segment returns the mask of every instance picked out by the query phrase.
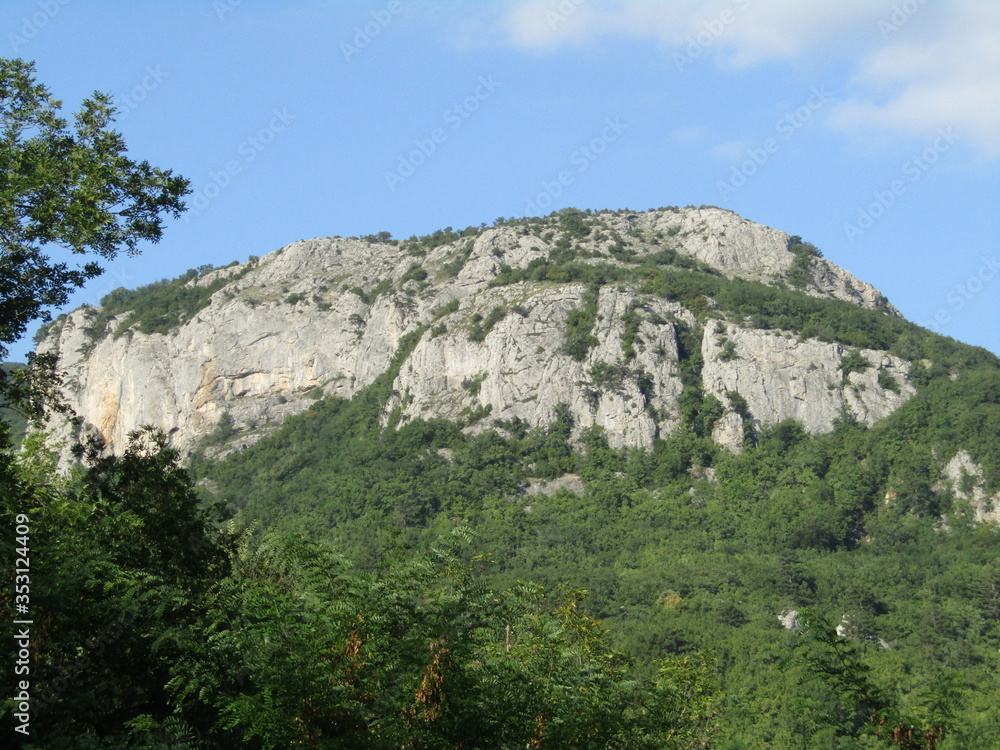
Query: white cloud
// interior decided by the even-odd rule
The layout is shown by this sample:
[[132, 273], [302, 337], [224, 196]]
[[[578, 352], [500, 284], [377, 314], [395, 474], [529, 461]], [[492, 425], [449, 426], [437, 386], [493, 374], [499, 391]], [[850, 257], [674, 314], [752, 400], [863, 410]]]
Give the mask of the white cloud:
[[609, 2], [564, 0], [549, 2], [518, 2], [507, 6], [497, 29], [510, 45], [541, 53], [553, 52], [568, 46], [593, 46], [624, 39], [649, 40], [662, 46], [665, 55], [710, 58], [723, 68], [743, 68], [771, 61], [794, 63], [845, 60], [854, 65], [846, 100], [831, 109], [830, 124], [837, 130], [860, 134], [876, 132], [922, 136], [949, 125], [988, 158], [1000, 157], [1000, 5], [988, 0], [955, 0], [931, 3], [926, 0], [779, 2], [736, 0], [729, 2]]
[[903, 28], [881, 48], [867, 56], [861, 63], [854, 80], [856, 92], [852, 98], [834, 110], [831, 122], [835, 127], [851, 132], [876, 130], [924, 136], [941, 128], [950, 127], [989, 158], [1000, 156], [1000, 6], [986, 3], [957, 3], [950, 6], [951, 13], [932, 30], [914, 30], [913, 36], [906, 36]]
[[867, 3], [849, 2], [770, 3], [757, 0], [712, 0], [708, 2], [611, 2], [566, 0], [545, 2], [520, 2], [510, 5], [502, 23], [509, 41], [517, 46], [538, 51], [553, 51], [563, 46], [591, 44], [609, 37], [646, 38], [669, 46], [681, 46], [702, 40], [725, 52], [735, 65], [748, 65], [771, 59], [794, 57], [820, 46], [837, 43], [858, 33], [873, 33], [878, 18], [890, 8], [888, 0]]

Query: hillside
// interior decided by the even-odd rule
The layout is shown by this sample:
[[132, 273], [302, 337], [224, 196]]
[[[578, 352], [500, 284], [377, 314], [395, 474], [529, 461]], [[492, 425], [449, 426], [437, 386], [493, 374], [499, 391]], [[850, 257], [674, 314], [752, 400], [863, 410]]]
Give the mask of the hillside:
[[302, 241], [245, 264], [193, 271], [181, 280], [110, 294], [101, 307], [75, 311], [44, 331], [39, 349], [59, 352], [71, 377], [70, 403], [115, 448], [132, 427], [151, 421], [172, 434], [205, 496], [261, 527], [327, 541], [364, 571], [380, 570], [399, 548], [434, 549], [434, 540], [458, 528], [472, 527], [490, 585], [500, 591], [524, 580], [590, 593], [583, 605], [637, 661], [629, 669], [644, 678], [660, 656], [712, 650], [724, 697], [717, 748], [836, 748], [856, 717], [790, 656], [803, 612], [820, 613], [838, 626], [882, 687], [914, 715], [952, 727], [942, 750], [1000, 745], [995, 677], [1000, 646], [1000, 578], [995, 565], [1000, 515], [1000, 362], [991, 353], [938, 336], [905, 321], [877, 290], [831, 264], [809, 243], [711, 207], [634, 212], [572, 212], [395, 242], [384, 236]]
[[39, 351], [57, 351], [69, 377], [69, 401], [112, 447], [137, 426], [152, 422], [168, 432], [174, 445], [188, 452], [221, 424], [247, 445], [321, 396], [351, 398], [386, 371], [405, 338], [419, 335], [399, 367], [386, 415], [398, 406], [401, 419], [446, 417], [480, 429], [491, 420], [521, 420], [532, 428], [552, 423], [557, 403], [568, 404], [578, 431], [599, 424], [613, 446], [650, 446], [656, 437], [674, 432], [683, 421], [684, 399], [716, 399], [726, 411], [715, 430], [718, 441], [735, 449], [742, 443], [742, 400], [755, 427], [795, 417], [811, 432], [827, 432], [843, 408], [868, 424], [890, 413], [914, 393], [909, 377], [910, 361], [927, 355], [906, 343], [916, 335], [878, 291], [827, 261], [810, 244], [716, 208], [561, 214], [395, 242], [383, 237], [308, 240], [227, 268], [194, 270], [177, 280], [108, 295], [98, 308], [81, 308], [41, 332]]

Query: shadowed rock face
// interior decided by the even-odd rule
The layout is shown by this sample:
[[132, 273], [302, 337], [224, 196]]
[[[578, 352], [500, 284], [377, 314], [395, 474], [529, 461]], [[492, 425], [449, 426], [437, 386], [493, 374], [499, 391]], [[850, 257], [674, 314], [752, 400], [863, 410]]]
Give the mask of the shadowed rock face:
[[[844, 347], [710, 319], [705, 326], [683, 305], [639, 292], [637, 283], [615, 281], [594, 291], [585, 284], [547, 280], [490, 286], [497, 277], [572, 246], [579, 262], [632, 268], [645, 257], [671, 251], [688, 266], [709, 265], [719, 276], [783, 284], [795, 260], [785, 233], [753, 223], [722, 209], [688, 209], [579, 215], [587, 229], [573, 233], [554, 216], [546, 226], [503, 225], [422, 250], [413, 244], [329, 238], [296, 242], [257, 261], [211, 271], [189, 285], [221, 285], [206, 306], [191, 312], [166, 333], [142, 333], [126, 313], [108, 320], [104, 331], [89, 331], [100, 310], [80, 308], [53, 325], [38, 350], [58, 352], [66, 374], [66, 398], [87, 425], [115, 448], [131, 430], [148, 423], [163, 428], [182, 452], [192, 450], [224, 420], [233, 424], [236, 446], [247, 445], [321, 396], [351, 397], [388, 369], [404, 335], [421, 329], [420, 339], [399, 367], [385, 414], [398, 407], [403, 421], [425, 416], [463, 420], [470, 431], [491, 427], [493, 420], [521, 419], [532, 427], [551, 423], [557, 404], [568, 404], [578, 431], [599, 424], [613, 446], [644, 446], [680, 426], [678, 399], [682, 391], [678, 333], [701, 336], [702, 388], [728, 408], [713, 432], [718, 442], [738, 450], [746, 416], [737, 413], [727, 394], [740, 393], [755, 427], [794, 417], [813, 433], [829, 430], [844, 407], [866, 423], [885, 417], [915, 392], [907, 381], [908, 363], [882, 352], [861, 351], [870, 368], [842, 378]], [[890, 315], [898, 314], [877, 290], [819, 257], [810, 259], [812, 281], [801, 290], [810, 296], [840, 299]], [[567, 347], [568, 330], [587, 309], [588, 343], [582, 350]], [[897, 389], [882, 388], [879, 371], [891, 373]], [[56, 426], [57, 437], [69, 437], [67, 426]]]

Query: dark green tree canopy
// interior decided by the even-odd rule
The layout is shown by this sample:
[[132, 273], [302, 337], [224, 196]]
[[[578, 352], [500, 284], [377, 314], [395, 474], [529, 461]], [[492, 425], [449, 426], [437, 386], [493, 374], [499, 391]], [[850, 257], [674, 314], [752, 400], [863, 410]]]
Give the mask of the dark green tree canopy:
[[[189, 192], [187, 179], [128, 157], [122, 136], [111, 128], [116, 113], [109, 96], [98, 92], [85, 100], [70, 122], [59, 114], [61, 105], [36, 79], [32, 62], [0, 58], [0, 360], [7, 354], [9, 344], [22, 337], [31, 321], [48, 317], [49, 309], [67, 303], [70, 293], [103, 271], [93, 256], [110, 259], [121, 253], [137, 254], [142, 241], [158, 242], [162, 234], [162, 219], [168, 215], [177, 217], [184, 208], [182, 197]], [[24, 400], [24, 391], [4, 377], [0, 382], [0, 393], [13, 401]], [[75, 264], [52, 256], [90, 255], [87, 261]]]

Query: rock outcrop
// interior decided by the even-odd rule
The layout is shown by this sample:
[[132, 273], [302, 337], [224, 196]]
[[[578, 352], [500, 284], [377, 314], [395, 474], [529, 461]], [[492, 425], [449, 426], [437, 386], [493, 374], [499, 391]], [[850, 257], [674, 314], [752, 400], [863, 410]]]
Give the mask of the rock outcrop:
[[[517, 302], [518, 312], [509, 313], [479, 342], [472, 342], [457, 313], [455, 325], [441, 336], [425, 336], [408, 357], [392, 387], [396, 395], [389, 406], [402, 406], [404, 418], [441, 417], [459, 420], [478, 410], [488, 409], [490, 420], [520, 419], [532, 428], [549, 424], [558, 404], [568, 404], [578, 428], [601, 425], [612, 446], [648, 446], [657, 435], [674, 430], [679, 422], [676, 406], [682, 387], [679, 376], [675, 325], [667, 317], [694, 324], [694, 317], [680, 305], [652, 298], [642, 303], [638, 333], [645, 345], [627, 365], [622, 363], [623, 318], [640, 297], [633, 292], [606, 287], [599, 291], [593, 336], [597, 339], [582, 362], [574, 359], [563, 350], [569, 313], [585, 304], [586, 287], [571, 285], [524, 287], [489, 290], [478, 297], [489, 310]], [[649, 318], [663, 321], [654, 325]]]
[[[846, 352], [843, 347], [772, 330], [756, 330], [723, 314], [704, 320], [714, 301], [702, 297], [700, 317], [679, 302], [642, 292], [640, 268], [665, 267], [784, 286], [795, 261], [787, 235], [714, 207], [559, 216], [407, 242], [334, 238], [299, 241], [264, 257], [203, 274], [187, 283], [215, 290], [207, 304], [189, 310], [168, 330], [145, 333], [136, 312], [108, 316], [97, 308], [80, 308], [55, 322], [38, 349], [57, 352], [66, 374], [66, 398], [88, 426], [116, 449], [130, 431], [148, 423], [162, 428], [182, 452], [194, 450], [221, 425], [233, 435], [228, 450], [246, 445], [323, 396], [351, 397], [397, 366], [385, 415], [397, 409], [402, 420], [439, 416], [462, 421], [472, 431], [506, 420], [520, 420], [532, 427], [551, 423], [560, 404], [567, 404], [578, 431], [599, 424], [613, 446], [643, 446], [680, 427], [681, 361], [692, 353], [679, 350], [680, 335], [701, 335], [702, 383], [727, 409], [714, 429], [718, 441], [738, 450], [746, 431], [793, 417], [811, 432], [828, 431], [844, 409], [869, 424], [887, 415], [915, 392], [907, 381], [908, 363], [879, 351]], [[898, 314], [877, 290], [820, 257], [809, 259], [811, 283], [797, 285], [810, 296], [838, 299], [888, 315]], [[622, 271], [604, 285], [536, 271], [543, 265], [557, 266], [571, 256], [578, 266], [597, 265]], [[392, 363], [406, 334], [417, 332], [420, 338], [401, 362]], [[844, 375], [844, 356], [863, 357], [869, 366]], [[584, 342], [574, 350], [568, 343], [573, 326]], [[56, 427], [58, 435], [69, 438], [67, 427]], [[497, 283], [518, 272], [515, 283]]]
[[982, 467], [975, 463], [967, 451], [961, 450], [944, 466], [942, 482], [934, 487], [939, 490], [949, 488], [955, 497], [968, 503], [975, 521], [1000, 524], [1000, 493], [988, 495], [986, 479]]
[[[917, 391], [908, 381], [909, 362], [876, 350], [849, 351], [840, 344], [798, 339], [794, 334], [750, 329], [731, 324], [720, 323], [708, 327], [702, 341], [704, 389], [728, 408], [714, 431], [716, 441], [736, 450], [742, 444], [745, 426], [754, 430], [788, 419], [798, 421], [810, 434], [832, 431], [836, 419], [846, 413], [860, 421], [871, 424], [889, 415]], [[845, 356], [850, 353], [860, 361], [859, 370], [845, 372]]]

